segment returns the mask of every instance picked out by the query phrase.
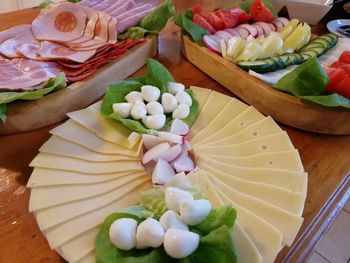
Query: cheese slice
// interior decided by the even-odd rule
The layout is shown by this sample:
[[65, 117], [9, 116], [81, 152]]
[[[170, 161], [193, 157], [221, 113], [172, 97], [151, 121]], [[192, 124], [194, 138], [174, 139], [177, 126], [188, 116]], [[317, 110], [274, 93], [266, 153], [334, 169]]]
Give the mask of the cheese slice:
[[143, 166], [139, 160], [118, 161], [106, 162], [91, 162], [73, 158], [44, 153], [39, 153], [32, 161], [30, 164], [31, 167], [37, 167], [79, 172], [90, 174], [98, 174], [115, 173], [129, 171], [140, 171], [144, 170]]
[[289, 246], [292, 244], [303, 222], [303, 218], [297, 215], [291, 213], [284, 209], [279, 208], [273, 205], [266, 202], [250, 196], [246, 194], [239, 192], [232, 187], [226, 184], [219, 180], [213, 175], [209, 174], [209, 177], [212, 183], [216, 186], [231, 199], [237, 204], [241, 206], [270, 223], [283, 234], [283, 243]]
[[96, 263], [95, 252], [95, 250], [91, 252], [82, 258], [75, 261], [72, 261], [72, 263]]
[[198, 109], [198, 113], [200, 113], [202, 109], [209, 97], [213, 90], [199, 87], [193, 86], [192, 86], [189, 88], [193, 91], [195, 99], [197, 100], [199, 105]]
[[197, 133], [191, 138], [191, 143], [195, 145], [196, 144], [209, 137], [213, 134], [219, 129], [227, 124], [233, 118], [237, 116], [249, 107], [245, 104], [234, 98], [232, 98], [226, 105], [222, 105], [222, 109], [213, 119], [210, 123], [208, 123], [206, 127], [205, 127]]
[[128, 171], [122, 173], [104, 174], [100, 174], [96, 175], [80, 173], [70, 171], [66, 171], [51, 169], [42, 168], [36, 167], [33, 171], [27, 183], [27, 187], [35, 188], [37, 187], [52, 186], [75, 185], [93, 184], [111, 181], [115, 179], [128, 176], [136, 173]]
[[149, 178], [142, 177], [137, 179], [127, 184], [121, 185], [120, 187], [116, 188], [109, 192], [89, 198], [84, 199], [71, 202], [40, 210], [36, 212], [36, 217], [38, 225], [41, 230], [45, 230], [49, 228], [76, 217], [108, 204], [115, 201], [120, 198], [121, 198], [141, 185], [148, 182]]
[[241, 167], [221, 162], [204, 157], [200, 157], [196, 162], [197, 166], [210, 172], [218, 176], [221, 175], [234, 176], [241, 179], [250, 181], [263, 183], [272, 185], [284, 188], [293, 191], [300, 192], [305, 195], [307, 190], [307, 173], [296, 172], [285, 170], [269, 168], [255, 168]]
[[44, 234], [49, 243], [50, 247], [54, 249], [60, 246], [84, 232], [100, 225], [108, 215], [118, 210], [129, 206], [134, 205], [139, 201], [139, 193], [149, 189], [152, 187], [151, 182], [145, 183], [140, 186], [140, 187], [129, 192], [129, 194], [123, 197], [112, 203], [77, 217], [56, 226], [44, 231]]
[[105, 182], [97, 184], [83, 185], [54, 186], [50, 187], [40, 187], [31, 189], [31, 194], [29, 204], [29, 211], [31, 212], [62, 204], [87, 198], [89, 198], [100, 195], [118, 188], [123, 185], [131, 183], [138, 178], [145, 178], [149, 180], [150, 176], [145, 173], [136, 173], [130, 175], [126, 177], [119, 178], [112, 181]]
[[135, 141], [130, 142], [128, 138], [131, 133], [132, 132], [120, 123], [116, 121], [110, 120], [101, 116], [100, 113], [88, 108], [77, 111], [68, 113], [67, 112], [68, 117], [80, 124], [93, 133], [98, 137], [102, 139], [121, 146], [130, 149], [134, 147]]
[[237, 157], [238, 156], [245, 156], [257, 154], [261, 153], [274, 152], [285, 151], [295, 149], [289, 138], [286, 132], [283, 131], [275, 134], [269, 135], [252, 140], [240, 143], [217, 146], [212, 145], [208, 146], [200, 146], [192, 145], [195, 156], [196, 158], [202, 154], [212, 154], [216, 155]]
[[228, 96], [215, 91], [212, 91], [209, 97], [203, 106], [203, 107], [195, 122], [191, 128], [188, 137], [189, 141], [195, 135], [209, 124], [222, 109], [224, 104], [225, 106], [232, 98]]
[[210, 154], [206, 153], [207, 154], [201, 154], [201, 156], [207, 157], [218, 161], [239, 166], [247, 167], [266, 168], [271, 168], [289, 170], [297, 172], [305, 172], [298, 152], [295, 148], [294, 150], [283, 151], [277, 152], [273, 152], [263, 153], [246, 156], [226, 156]]
[[235, 133], [231, 134], [222, 134], [222, 136], [226, 135], [226, 137], [220, 138], [216, 140], [203, 142], [198, 143], [198, 145], [214, 145], [218, 146], [222, 145], [233, 144], [244, 142], [254, 139], [277, 133], [283, 131], [274, 121], [270, 116], [267, 117], [262, 119], [254, 123]]
[[106, 162], [113, 161], [134, 160], [139, 160], [139, 157], [135, 157], [124, 155], [113, 155], [101, 154], [90, 150], [77, 144], [71, 142], [54, 135], [40, 147], [39, 152], [57, 155], [67, 157], [76, 158], [87, 161], [94, 162]]
[[137, 157], [140, 153], [141, 147], [141, 143], [137, 145], [132, 149], [128, 149], [101, 139], [85, 128], [72, 120], [69, 120], [64, 123], [56, 127], [50, 131], [50, 133], [59, 137], [80, 145], [88, 149], [99, 153], [106, 154], [111, 154], [124, 155], [128, 156]]
[[[224, 125], [213, 128], [215, 132], [212, 134], [208, 134], [208, 136], [204, 138], [204, 139], [197, 143], [197, 145], [200, 145], [205, 144], [209, 142], [213, 142], [229, 136], [236, 133], [249, 126], [265, 118], [266, 117], [254, 108], [255, 107], [250, 106], [236, 116], [232, 116], [231, 120]], [[224, 104], [220, 106], [223, 107]]]

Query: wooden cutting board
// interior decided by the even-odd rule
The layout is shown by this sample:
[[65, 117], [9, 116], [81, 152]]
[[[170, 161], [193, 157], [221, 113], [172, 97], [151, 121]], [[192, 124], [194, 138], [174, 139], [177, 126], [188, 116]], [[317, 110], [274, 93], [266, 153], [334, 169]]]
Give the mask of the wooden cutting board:
[[20, 101], [9, 104], [8, 109], [8, 116], [6, 125], [0, 124], [0, 135], [10, 134], [28, 131], [36, 129], [58, 122], [67, 118], [66, 113], [84, 108], [92, 103], [102, 96], [108, 84], [125, 79], [144, 65], [147, 61], [147, 59], [156, 55], [158, 45], [157, 43], [158, 35], [153, 35], [146, 38], [146, 42], [134, 47], [117, 59], [103, 66], [93, 75], [82, 81], [76, 82], [64, 89], [54, 93], [45, 96], [41, 99], [33, 101]]
[[228, 89], [247, 103], [253, 106], [266, 115], [270, 115], [273, 119], [284, 124], [304, 130], [325, 134], [344, 135], [350, 135], [350, 111], [339, 107], [335, 108], [325, 107], [311, 103], [302, 101], [296, 97], [279, 91], [271, 87], [260, 80], [252, 76], [232, 63], [215, 54], [193, 42], [187, 35], [182, 35], [182, 52], [188, 60], [222, 85]]

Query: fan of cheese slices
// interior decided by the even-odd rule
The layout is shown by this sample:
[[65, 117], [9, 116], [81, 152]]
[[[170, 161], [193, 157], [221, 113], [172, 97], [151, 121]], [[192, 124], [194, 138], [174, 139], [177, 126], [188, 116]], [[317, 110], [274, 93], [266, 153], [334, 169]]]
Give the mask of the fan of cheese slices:
[[[304, 171], [298, 152], [293, 146], [289, 138], [270, 117], [265, 117], [255, 109], [233, 98], [208, 89], [191, 87], [199, 104], [199, 115], [188, 136], [192, 146], [197, 168], [189, 176], [193, 184], [202, 190], [214, 205], [229, 204], [237, 210], [237, 219], [232, 233], [239, 262], [246, 263], [273, 262], [279, 251], [286, 245], [291, 245], [297, 234], [303, 220], [302, 215], [307, 187], [307, 175]], [[40, 152], [30, 164], [34, 169], [28, 182], [31, 192], [29, 210], [34, 213], [40, 229], [47, 239], [51, 247], [69, 262], [94, 262], [94, 240], [101, 224], [106, 216], [120, 209], [138, 203], [140, 192], [152, 188], [151, 177], [145, 170], [141, 163], [142, 153], [142, 142], [140, 134], [132, 133], [119, 123], [103, 118], [99, 112], [99, 102], [85, 109], [68, 114], [69, 120], [50, 131], [52, 137], [40, 148]]]

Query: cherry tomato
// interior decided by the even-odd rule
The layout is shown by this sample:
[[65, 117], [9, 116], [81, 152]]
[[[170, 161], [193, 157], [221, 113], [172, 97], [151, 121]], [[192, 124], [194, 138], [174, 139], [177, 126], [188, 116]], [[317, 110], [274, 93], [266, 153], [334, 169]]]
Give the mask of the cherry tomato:
[[235, 17], [239, 24], [242, 24], [248, 22], [250, 19], [251, 18], [249, 14], [247, 14], [244, 10], [239, 7], [235, 8], [228, 11]]
[[236, 18], [228, 11], [223, 9], [220, 9], [215, 12], [218, 17], [223, 21], [225, 29], [226, 28], [232, 28], [236, 26], [238, 22]]
[[334, 92], [335, 92], [349, 99], [350, 99], [350, 77], [347, 77], [340, 82], [334, 87]]
[[202, 16], [198, 14], [194, 14], [193, 17], [193, 22], [204, 28], [209, 31], [209, 32], [213, 34], [214, 33], [216, 32], [215, 28]]
[[201, 6], [198, 2], [192, 9], [192, 13], [193, 15], [197, 14], [202, 15], [203, 11], [203, 9], [202, 4]]
[[350, 75], [350, 64], [348, 64], [341, 62], [338, 61], [334, 62], [332, 65], [331, 63], [331, 67], [336, 68], [340, 68], [346, 71], [347, 74]]
[[259, 22], [259, 21], [264, 22], [270, 22], [274, 20], [274, 16], [270, 9], [266, 7], [262, 0], [255, 0], [253, 4], [251, 6], [249, 11], [251, 16], [254, 21]]
[[329, 81], [326, 87], [325, 92], [330, 93], [336, 92], [335, 89], [336, 85], [343, 80], [348, 76], [345, 70], [337, 68], [325, 67], [325, 72], [326, 70], [328, 77], [329, 75]]
[[209, 12], [207, 17], [206, 17], [208, 21], [216, 30], [220, 30], [224, 29], [224, 23], [215, 13], [211, 12]]
[[339, 58], [339, 61], [346, 64], [350, 64], [350, 51], [344, 51]]

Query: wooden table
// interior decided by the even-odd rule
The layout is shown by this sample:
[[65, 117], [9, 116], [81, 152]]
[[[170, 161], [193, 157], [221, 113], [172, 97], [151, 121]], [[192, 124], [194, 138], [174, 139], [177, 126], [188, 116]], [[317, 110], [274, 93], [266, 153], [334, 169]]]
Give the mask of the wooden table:
[[[281, 125], [288, 133], [295, 147], [299, 150], [305, 169], [309, 174], [308, 192], [304, 212], [304, 222], [296, 240], [290, 248], [283, 249], [275, 262], [303, 262], [310, 253], [324, 232], [325, 232], [350, 196], [350, 136], [329, 136], [306, 132]], [[0, 263], [25, 262], [39, 262], [43, 263], [64, 262], [57, 253], [51, 250], [37, 225], [33, 215], [28, 212], [29, 191], [25, 186], [32, 170], [27, 166], [36, 155], [40, 146], [50, 137], [49, 130], [59, 124], [56, 124], [45, 128], [22, 134], [0, 137]], [[213, 89], [232, 96], [232, 94], [188, 62], [180, 55], [180, 32], [171, 20], [164, 31], [160, 34], [159, 49], [159, 54], [156, 58], [168, 68], [176, 80], [183, 83], [187, 86], [194, 85]], [[29, 9], [0, 15], [0, 30], [22, 23], [30, 23], [37, 13], [37, 9]], [[175, 1], [178, 9], [193, 5], [193, 1]], [[133, 74], [137, 77], [145, 74], [145, 67]], [[318, 26], [322, 30], [325, 26]]]

